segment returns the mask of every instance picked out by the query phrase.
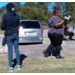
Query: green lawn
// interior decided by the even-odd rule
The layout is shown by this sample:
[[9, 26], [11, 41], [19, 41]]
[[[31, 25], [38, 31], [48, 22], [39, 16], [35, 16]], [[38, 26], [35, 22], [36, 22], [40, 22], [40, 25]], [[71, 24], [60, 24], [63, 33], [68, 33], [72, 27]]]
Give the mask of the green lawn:
[[48, 30], [49, 28], [45, 29], [42, 30]]
[[4, 31], [0, 30], [0, 34], [4, 34]]
[[[20, 71], [17, 71], [16, 66], [14, 68], [14, 73], [75, 73], [75, 55], [67, 55], [69, 56], [65, 56], [64, 55], [65, 59], [55, 59], [55, 57], [51, 57], [53, 56], [47, 58], [43, 57], [42, 57], [36, 58], [38, 57], [32, 58], [25, 58], [22, 62], [22, 66]], [[5, 71], [5, 69], [8, 65], [8, 58], [7, 60], [8, 56], [7, 58], [7, 53], [5, 54], [0, 54], [0, 73], [7, 73], [7, 71]]]

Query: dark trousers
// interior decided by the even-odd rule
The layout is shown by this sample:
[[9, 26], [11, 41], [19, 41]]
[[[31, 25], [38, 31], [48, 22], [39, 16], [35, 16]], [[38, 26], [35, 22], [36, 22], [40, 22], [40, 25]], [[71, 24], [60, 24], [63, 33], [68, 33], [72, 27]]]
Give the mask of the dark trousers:
[[61, 34], [52, 33], [48, 33], [48, 36], [51, 42], [51, 43], [46, 50], [48, 52], [54, 48], [55, 47], [56, 47], [57, 55], [60, 55], [61, 46], [63, 39], [63, 35]]
[[71, 37], [75, 35], [74, 34], [73, 32], [66, 32], [65, 30], [64, 34], [70, 37], [68, 38], [71, 39], [73, 38]]

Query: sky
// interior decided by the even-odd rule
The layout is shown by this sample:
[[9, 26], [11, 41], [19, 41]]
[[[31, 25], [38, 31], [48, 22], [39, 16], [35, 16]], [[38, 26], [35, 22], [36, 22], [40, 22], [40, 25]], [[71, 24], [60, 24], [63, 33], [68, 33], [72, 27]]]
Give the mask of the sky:
[[[5, 5], [9, 2], [0, 2], [0, 7], [5, 6], [7, 6]], [[26, 2], [21, 2], [23, 6], [23, 4]]]
[[[0, 8], [3, 6], [5, 6], [10, 2], [0, 2]], [[21, 1], [22, 5], [27, 2], [22, 2]], [[52, 3], [54, 3], [53, 1]], [[36, 3], [36, 2], [35, 1], [35, 3]]]
[[[0, 2], [0, 8], [3, 6], [5, 6], [10, 2]], [[22, 5], [27, 2], [22, 2], [21, 1]], [[53, 2], [52, 2], [53, 4], [55, 3]], [[52, 11], [51, 8], [50, 11]], [[35, 3], [37, 3], [36, 1]], [[48, 6], [48, 8], [49, 8], [49, 7]]]

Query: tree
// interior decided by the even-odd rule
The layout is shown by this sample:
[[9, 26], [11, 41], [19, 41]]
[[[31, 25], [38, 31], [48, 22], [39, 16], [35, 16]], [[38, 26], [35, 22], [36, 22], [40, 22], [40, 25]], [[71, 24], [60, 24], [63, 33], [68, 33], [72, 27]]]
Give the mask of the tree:
[[23, 5], [19, 2], [16, 2], [12, 4], [16, 5], [15, 6], [15, 10], [17, 11], [21, 11], [21, 6]]
[[52, 11], [54, 4], [53, 2], [45, 2], [47, 6], [48, 10], [49, 11], [47, 12]]
[[0, 13], [2, 13], [2, 9], [0, 7]]
[[37, 13], [35, 8], [33, 6], [32, 8], [28, 6], [26, 7], [22, 7], [21, 12], [21, 14], [27, 15], [28, 18], [26, 19], [37, 19]]
[[51, 17], [52, 12], [50, 10], [47, 15], [48, 19]]
[[57, 6], [61, 11], [61, 15], [63, 16], [65, 12], [65, 5], [66, 7], [65, 2], [55, 2], [55, 6]]
[[62, 10], [65, 5], [65, 2], [55, 2], [55, 6], [56, 6], [60, 9]]
[[0, 9], [0, 13], [3, 13], [5, 10], [5, 6], [2, 6]]
[[28, 6], [31, 7], [35, 7], [36, 9], [36, 3], [32, 2], [27, 2], [22, 6], [26, 6], [24, 7]]
[[48, 18], [45, 14], [44, 16], [44, 11], [40, 8], [37, 9], [33, 7], [25, 6], [27, 7], [22, 7], [22, 9], [20, 13], [19, 12], [20, 18], [21, 19], [35, 19], [40, 21], [44, 23], [48, 22]]
[[37, 11], [37, 19], [40, 21], [44, 23], [48, 22], [48, 18], [45, 14], [44, 16], [44, 10], [43, 12], [42, 8], [38, 8]]
[[47, 6], [45, 2], [38, 2], [37, 4], [37, 8], [41, 8], [41, 10], [43, 10], [45, 15], [47, 15], [48, 11], [48, 10]]
[[75, 13], [75, 2], [67, 2], [66, 1], [65, 6], [66, 4], [65, 11], [66, 12], [70, 15], [71, 15], [71, 21], [75, 20], [74, 19]]

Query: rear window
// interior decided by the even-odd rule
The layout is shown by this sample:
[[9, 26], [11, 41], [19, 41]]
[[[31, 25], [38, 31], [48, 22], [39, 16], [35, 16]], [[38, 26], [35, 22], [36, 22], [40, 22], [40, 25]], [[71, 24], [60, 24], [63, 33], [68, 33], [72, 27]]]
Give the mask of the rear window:
[[39, 22], [35, 21], [23, 21], [20, 23], [20, 27], [21, 26], [24, 28], [40, 28], [40, 26]]

